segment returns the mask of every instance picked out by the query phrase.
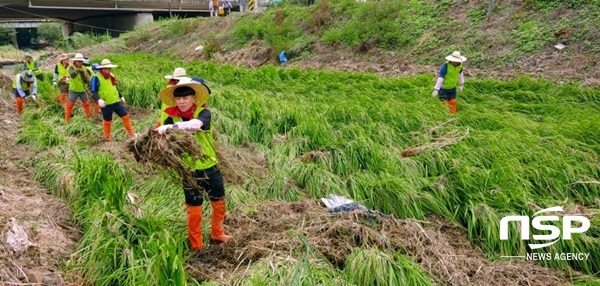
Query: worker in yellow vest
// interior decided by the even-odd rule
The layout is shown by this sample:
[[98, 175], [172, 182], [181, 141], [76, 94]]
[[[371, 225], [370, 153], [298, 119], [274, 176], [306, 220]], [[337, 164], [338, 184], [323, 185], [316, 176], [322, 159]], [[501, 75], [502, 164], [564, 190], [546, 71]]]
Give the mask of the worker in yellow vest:
[[442, 65], [432, 95], [434, 97], [438, 96], [443, 105], [449, 105], [449, 110], [451, 114], [455, 113], [457, 109], [456, 101], [457, 91], [462, 94], [464, 80], [462, 63], [468, 59], [461, 55], [459, 51], [454, 51], [452, 54], [446, 57], [447, 62]]
[[33, 100], [37, 100], [37, 80], [34, 74], [31, 70], [26, 70], [16, 75], [12, 86], [14, 95], [16, 102], [18, 114], [21, 115], [23, 110], [23, 105], [26, 98], [30, 95]]
[[224, 233], [224, 220], [226, 209], [224, 198], [225, 190], [222, 175], [217, 165], [217, 158], [214, 146], [215, 141], [212, 135], [211, 114], [209, 110], [202, 107], [207, 101], [209, 93], [207, 87], [200, 83], [187, 79], [179, 81], [176, 85], [167, 87], [158, 94], [162, 102], [169, 107], [164, 112], [169, 116], [163, 125], [154, 130], [162, 136], [168, 129], [179, 131], [191, 131], [202, 149], [204, 155], [202, 159], [194, 159], [187, 155], [183, 155], [181, 159], [190, 169], [197, 182], [197, 186], [193, 186], [184, 181], [183, 187], [187, 209], [188, 236], [192, 250], [199, 250], [204, 248], [202, 230], [203, 196], [201, 192], [206, 192], [211, 202], [212, 212], [211, 226], [212, 226], [210, 238], [212, 242], [221, 243], [227, 242], [233, 237]]
[[36, 60], [35, 61], [31, 55], [32, 54], [25, 54], [24, 57], [24, 61], [23, 70], [31, 70], [36, 78], [41, 80], [42, 78], [43, 73], [41, 69], [40, 69]]
[[65, 111], [65, 121], [68, 125], [73, 108], [78, 98], [80, 99], [87, 117], [91, 118], [91, 112], [86, 91], [90, 82], [90, 75], [87, 70], [83, 65], [84, 61], [86, 60], [81, 53], [77, 53], [74, 58], [69, 59], [74, 63], [68, 67], [69, 80], [68, 95]]
[[55, 67], [53, 81], [54, 86], [58, 85], [60, 92], [60, 97], [59, 101], [62, 106], [66, 105], [67, 98], [69, 77], [67, 69], [69, 65], [69, 58], [68, 54], [64, 53], [57, 57], [59, 61]]
[[104, 141], [111, 141], [111, 126], [113, 113], [116, 113], [123, 121], [123, 125], [130, 137], [134, 137], [137, 135], [134, 132], [130, 118], [124, 105], [126, 100], [121, 95], [117, 88], [117, 82], [115, 76], [111, 73], [111, 69], [117, 67], [117, 65], [113, 65], [108, 59], [103, 59], [100, 64], [98, 73], [92, 77], [90, 89], [94, 97], [98, 102], [103, 116], [103, 123]]

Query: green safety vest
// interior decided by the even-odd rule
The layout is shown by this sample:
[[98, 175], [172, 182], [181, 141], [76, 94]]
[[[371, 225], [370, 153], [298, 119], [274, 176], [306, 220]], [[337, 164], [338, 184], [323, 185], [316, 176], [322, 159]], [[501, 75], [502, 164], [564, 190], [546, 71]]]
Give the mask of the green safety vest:
[[[70, 79], [69, 84], [69, 91], [78, 92], [78, 93], [85, 92], [87, 84], [86, 83], [83, 79], [79, 73], [76, 77]], [[75, 69], [75, 67], [74, 66], [70, 66], [69, 65], [68, 70]]]
[[32, 71], [36, 77], [41, 74], [42, 74], [42, 70], [38, 68], [36, 68], [36, 62], [37, 61], [33, 60], [29, 62], [26, 61], [25, 64], [27, 69]]
[[[214, 139], [212, 133], [212, 129], [207, 130], [202, 130], [194, 132], [194, 136], [197, 141], [202, 147], [203, 155], [204, 155], [203, 159], [198, 159], [194, 160], [190, 155], [184, 154], [182, 157], [183, 162], [193, 171], [200, 170], [204, 170], [214, 166], [217, 164], [217, 158], [216, 153], [214, 147]], [[200, 112], [204, 109], [198, 106], [194, 114], [194, 118], [197, 118]], [[173, 123], [183, 122], [180, 117], [173, 117]]]
[[446, 89], [451, 89], [455, 88], [458, 84], [459, 75], [462, 70], [462, 64], [456, 67], [453, 66], [450, 62], [446, 62], [447, 68], [446, 74], [442, 85], [441, 88]]
[[57, 65], [58, 72], [58, 76], [57, 80], [60, 81], [65, 77], [69, 77], [67, 68], [66, 68], [59, 62]]
[[[21, 81], [21, 87], [23, 91], [28, 91], [30, 89], [27, 85], [27, 82], [22, 80]], [[16, 89], [17, 89], [17, 78], [21, 79], [20, 78], [20, 76], [15, 76], [14, 80], [13, 81], [13, 88]]]
[[[115, 103], [119, 101], [120, 101], [119, 93], [115, 85], [113, 87], [110, 77], [106, 80], [103, 75], [99, 74], [95, 76], [98, 78], [99, 82], [98, 94], [100, 98], [100, 99], [104, 100], [105, 104], [108, 105]], [[113, 76], [112, 74], [111, 72], [111, 76]]]

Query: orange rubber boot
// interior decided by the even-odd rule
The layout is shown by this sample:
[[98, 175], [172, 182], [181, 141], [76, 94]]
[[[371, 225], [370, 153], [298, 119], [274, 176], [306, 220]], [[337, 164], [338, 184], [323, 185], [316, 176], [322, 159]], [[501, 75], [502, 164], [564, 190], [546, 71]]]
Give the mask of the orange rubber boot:
[[84, 111], [85, 111], [87, 117], [90, 118], [91, 116], [91, 111], [89, 101], [83, 101], [82, 103]]
[[212, 211], [212, 229], [210, 239], [215, 242], [220, 242], [224, 243], [233, 237], [230, 235], [225, 235], [224, 232], [223, 225], [226, 208], [224, 200], [223, 199], [218, 201], [211, 201]]
[[67, 98], [67, 93], [62, 93], [60, 94], [60, 98], [59, 100], [60, 104], [64, 106], [66, 104]]
[[106, 141], [110, 141], [111, 135], [111, 127], [112, 121], [103, 120], [103, 126], [104, 140]]
[[205, 246], [203, 242], [202, 227], [202, 215], [203, 209], [202, 205], [198, 206], [187, 206], [187, 214], [188, 218], [187, 222], [188, 226], [188, 237], [193, 251], [199, 250], [204, 248]]
[[451, 99], [449, 102], [449, 106], [450, 114], [455, 114], [457, 109], [456, 100], [457, 99]]
[[123, 123], [123, 124], [127, 132], [130, 136], [131, 137], [135, 137], [135, 133], [134, 133], [131, 121], [129, 116], [128, 114], [122, 117]]
[[23, 98], [19, 96], [15, 96], [16, 103], [17, 107], [17, 109], [19, 116], [22, 114], [23, 108], [23, 102], [24, 102]]
[[72, 111], [75, 104], [74, 102], [67, 102], [66, 106], [65, 115], [65, 120], [67, 124], [68, 124], [71, 117]]

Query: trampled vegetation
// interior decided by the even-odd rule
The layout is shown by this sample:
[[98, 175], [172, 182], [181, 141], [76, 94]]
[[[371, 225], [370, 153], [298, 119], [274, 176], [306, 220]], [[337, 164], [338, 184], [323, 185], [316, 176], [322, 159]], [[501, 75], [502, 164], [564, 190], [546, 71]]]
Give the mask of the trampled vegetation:
[[[126, 135], [119, 120], [114, 120], [113, 143], [101, 143], [102, 131], [95, 117], [91, 122], [78, 113], [68, 126], [64, 126], [63, 108], [56, 103], [57, 91], [48, 81], [40, 82], [41, 105], [28, 105], [22, 118], [25, 123], [14, 144], [27, 144], [39, 154], [25, 163], [35, 169], [35, 179], [71, 205], [75, 222], [84, 234], [65, 270], [95, 285], [289, 285], [471, 285], [510, 284], [561, 285], [567, 283], [596, 286], [600, 269], [600, 89], [518, 76], [508, 81], [467, 77], [464, 93], [458, 97], [458, 113], [452, 117], [430, 93], [434, 82], [433, 74], [401, 78], [382, 78], [369, 74], [265, 66], [250, 69], [195, 60], [241, 49], [259, 39], [271, 49], [262, 58], [274, 60], [274, 51], [287, 50], [296, 62], [312, 58], [325, 45], [331, 51], [349, 50], [368, 60], [385, 54], [403, 57], [419, 64], [439, 65], [441, 56], [457, 49], [469, 56], [469, 68], [503, 69], [523, 65], [531, 55], [553, 54], [554, 30], [567, 27], [572, 33], [571, 43], [559, 58], [569, 60], [580, 56], [597, 59], [598, 16], [600, 1], [496, 1], [492, 23], [486, 22], [487, 1], [376, 1], [364, 3], [342, 0], [329, 0], [306, 8], [283, 4], [262, 14], [246, 14], [227, 18], [163, 20], [91, 49], [121, 53], [105, 55], [83, 51], [95, 63], [106, 57], [119, 66], [114, 71], [131, 112], [136, 132], [144, 133], [158, 117], [158, 93], [165, 85], [164, 75], [181, 65], [191, 75], [203, 77], [213, 91], [208, 104], [212, 111], [227, 187], [228, 218], [225, 223], [238, 240], [227, 246], [212, 246], [200, 254], [190, 254], [187, 244], [183, 198], [175, 173], [136, 163], [123, 146]], [[591, 220], [590, 230], [536, 251], [519, 238], [518, 224], [511, 223], [509, 241], [499, 239], [499, 222], [506, 215], [532, 215], [541, 209], [561, 205], [567, 214], [582, 214]], [[325, 197], [333, 192], [394, 217], [331, 216], [309, 200]], [[501, 258], [535, 253], [591, 253], [586, 261], [543, 260], [537, 263]], [[104, 39], [80, 35], [64, 45], [74, 49]], [[582, 63], [580, 71], [593, 71], [593, 60]], [[469, 251], [452, 252], [457, 243], [468, 244]], [[204, 55], [193, 51], [197, 44], [204, 44]], [[456, 241], [443, 240], [442, 233]], [[237, 157], [236, 165], [226, 160]], [[467, 260], [478, 256], [478, 263]]]
[[[434, 214], [461, 226], [468, 238], [492, 260], [499, 260], [501, 255], [522, 255], [533, 251], [515, 234], [507, 241], [499, 240], [499, 220], [506, 215], [530, 215], [544, 208], [562, 205], [568, 213], [582, 213], [591, 219], [592, 228], [584, 234], [575, 234], [572, 240], [563, 240], [538, 252], [590, 252], [589, 260], [582, 261], [543, 260], [543, 265], [559, 270], [576, 270], [593, 276], [600, 271], [600, 234], [598, 214], [600, 133], [600, 90], [570, 84], [560, 85], [528, 78], [520, 78], [506, 82], [487, 79], [468, 79], [458, 102], [459, 112], [451, 117], [429, 93], [434, 79], [429, 76], [383, 79], [373, 75], [341, 72], [305, 71], [266, 66], [254, 70], [199, 62], [191, 64], [141, 54], [107, 56], [120, 67], [114, 70], [129, 104], [141, 108], [152, 108], [158, 105], [157, 92], [165, 85], [162, 75], [170, 73], [175, 66], [185, 66], [189, 74], [205, 78], [213, 91], [209, 102], [220, 144], [232, 147], [252, 146], [253, 152], [263, 154], [268, 162], [268, 176], [249, 178], [228, 187], [228, 204], [230, 208], [245, 204], [255, 205], [266, 200], [297, 201], [306, 198], [321, 198], [333, 193], [349, 197], [368, 207], [396, 217], [426, 220]], [[69, 266], [97, 285], [180, 285], [193, 282], [186, 269], [187, 252], [181, 190], [169, 172], [147, 169], [115, 151], [119, 145], [99, 146], [93, 137], [101, 138], [101, 128], [77, 116], [68, 127], [62, 125], [62, 113], [49, 98], [56, 93], [48, 83], [41, 86], [48, 107], [36, 110], [26, 109], [24, 126], [19, 143], [32, 142], [42, 153], [35, 159], [36, 177], [48, 187], [71, 202], [75, 219], [85, 233]], [[289, 281], [305, 285], [324, 284], [363, 285], [361, 281], [402, 281], [406, 284], [436, 283], [438, 279], [403, 253], [391, 253], [371, 247], [357, 248], [342, 265], [333, 264], [305, 241], [306, 247], [295, 253], [295, 260], [260, 261], [244, 262], [247, 280], [267, 284]], [[141, 133], [153, 124], [155, 116], [134, 118], [134, 128]], [[593, 283], [591, 278], [579, 277], [572, 282]], [[517, 225], [511, 225], [511, 233], [518, 233]], [[126, 136], [117, 132], [116, 140]], [[304, 235], [291, 233], [301, 240]]]

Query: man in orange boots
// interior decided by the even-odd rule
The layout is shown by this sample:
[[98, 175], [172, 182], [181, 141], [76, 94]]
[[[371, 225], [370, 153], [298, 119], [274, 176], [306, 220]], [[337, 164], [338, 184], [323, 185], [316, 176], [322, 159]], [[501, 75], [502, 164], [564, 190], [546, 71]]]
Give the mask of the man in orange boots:
[[123, 120], [123, 124], [130, 137], [134, 137], [137, 135], [134, 132], [130, 118], [124, 106], [125, 100], [120, 94], [117, 88], [117, 82], [115, 76], [111, 73], [111, 69], [118, 66], [111, 64], [110, 60], [104, 58], [98, 68], [99, 72], [94, 76], [93, 75], [90, 85], [90, 89], [101, 110], [103, 118], [103, 123], [104, 141], [110, 141], [111, 137], [111, 126], [113, 113], [116, 113]]
[[59, 101], [61, 105], [65, 106], [67, 99], [69, 75], [68, 76], [69, 58], [68, 54], [64, 53], [57, 57], [59, 61], [55, 67], [54, 75], [53, 80], [53, 85], [56, 86], [58, 85], [60, 92], [60, 97]]
[[207, 101], [209, 93], [205, 85], [188, 79], [181, 79], [177, 84], [166, 88], [159, 93], [162, 102], [169, 107], [163, 111], [169, 116], [161, 126], [154, 130], [161, 135], [168, 130], [183, 130], [193, 133], [197, 141], [202, 147], [204, 158], [195, 160], [186, 155], [182, 159], [191, 170], [198, 186], [192, 186], [184, 181], [183, 187], [187, 209], [188, 223], [188, 237], [193, 250], [200, 250], [204, 247], [201, 222], [202, 218], [203, 190], [207, 194], [211, 202], [212, 212], [212, 229], [210, 237], [211, 241], [218, 243], [226, 242], [233, 237], [224, 233], [223, 225], [226, 208], [224, 199], [225, 193], [222, 175], [217, 165], [217, 160], [211, 126], [211, 112], [203, 107]]
[[18, 114], [21, 115], [23, 110], [23, 105], [26, 97], [30, 95], [33, 100], [37, 100], [37, 80], [32, 70], [26, 70], [16, 75], [13, 84], [14, 96], [16, 101]]
[[65, 110], [65, 121], [68, 125], [71, 116], [73, 108], [78, 98], [81, 100], [86, 115], [89, 119], [91, 116], [91, 110], [86, 91], [90, 82], [90, 74], [83, 64], [86, 59], [84, 57], [81, 53], [77, 53], [73, 59], [72, 57], [73, 64], [68, 67], [69, 80], [68, 91], [68, 97]]
[[457, 108], [456, 103], [456, 99], [457, 91], [462, 94], [464, 80], [462, 63], [468, 59], [461, 55], [459, 51], [454, 51], [452, 54], [446, 57], [447, 62], [441, 66], [438, 78], [432, 94], [433, 97], [439, 96], [439, 98], [442, 102], [443, 105], [449, 105], [450, 113], [454, 114]]

